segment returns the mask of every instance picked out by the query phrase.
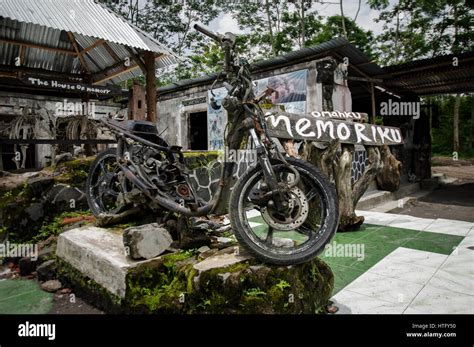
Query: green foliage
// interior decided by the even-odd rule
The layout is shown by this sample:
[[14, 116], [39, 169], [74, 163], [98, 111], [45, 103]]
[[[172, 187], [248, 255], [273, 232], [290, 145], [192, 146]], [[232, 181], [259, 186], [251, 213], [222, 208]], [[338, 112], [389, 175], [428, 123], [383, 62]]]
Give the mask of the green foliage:
[[284, 291], [285, 288], [291, 288], [291, 285], [286, 281], [282, 279], [276, 284], [276, 287], [282, 291]]
[[[388, 0], [368, 0], [364, 5], [380, 12], [376, 21], [383, 23], [383, 32], [375, 37], [373, 33], [358, 26], [357, 21], [341, 14], [323, 17], [317, 11], [318, 6], [310, 0], [295, 1], [283, 0], [242, 1], [200, 0], [174, 1], [170, 0], [101, 0], [110, 8], [179, 54], [188, 58], [171, 70], [160, 71], [157, 85], [162, 86], [173, 82], [219, 71], [221, 67], [222, 53], [216, 44], [193, 29], [192, 24], [197, 23], [207, 25], [221, 13], [230, 13], [245, 34], [238, 35], [236, 45], [241, 55], [252, 62], [278, 55], [312, 45], [318, 44], [346, 34], [348, 39], [371, 58], [376, 58], [381, 65], [396, 64], [443, 54], [469, 51], [474, 49], [474, 36], [471, 28], [472, 6], [469, 2], [461, 0], [398, 0], [394, 3]], [[338, 3], [327, 3], [334, 6]]]
[[377, 21], [382, 21], [384, 31], [376, 39], [376, 52], [380, 63], [386, 65], [408, 62], [414, 60], [445, 54], [463, 52], [473, 50], [474, 46], [474, 35], [472, 35], [471, 21], [473, 5], [463, 0], [422, 0], [418, 1], [406, 0], [400, 0], [394, 6], [390, 6], [388, 0], [369, 0], [368, 5], [375, 9], [382, 10]]
[[[373, 58], [372, 45], [375, 35], [370, 31], [366, 31], [360, 27], [351, 19], [347, 17], [344, 17], [345, 25], [347, 33], [347, 39], [364, 52], [369, 58]], [[325, 23], [321, 26], [320, 31], [314, 34], [312, 38], [307, 43], [308, 46], [328, 41], [342, 34], [342, 16], [338, 15], [334, 15], [327, 18]]]
[[4, 193], [2, 198], [9, 198], [13, 196], [12, 191], [8, 191]]
[[47, 239], [50, 235], [59, 235], [63, 228], [62, 221], [66, 218], [76, 217], [90, 215], [90, 211], [76, 211], [74, 212], [65, 212], [55, 217], [51, 222], [43, 224], [43, 225], [38, 232], [33, 238], [33, 241], [36, 242]]
[[244, 295], [251, 297], [254, 297], [263, 296], [267, 294], [266, 292], [260, 290], [260, 288], [250, 288], [244, 292]]
[[[445, 155], [452, 156], [453, 150], [453, 115], [455, 96], [451, 95], [447, 96], [437, 96], [425, 98], [424, 102], [431, 104], [433, 109], [432, 130], [432, 153], [436, 155]], [[473, 125], [471, 115], [471, 99], [467, 96], [461, 96], [459, 115], [459, 136], [460, 148], [459, 157], [473, 157], [474, 153], [473, 149], [470, 145], [470, 132]]]

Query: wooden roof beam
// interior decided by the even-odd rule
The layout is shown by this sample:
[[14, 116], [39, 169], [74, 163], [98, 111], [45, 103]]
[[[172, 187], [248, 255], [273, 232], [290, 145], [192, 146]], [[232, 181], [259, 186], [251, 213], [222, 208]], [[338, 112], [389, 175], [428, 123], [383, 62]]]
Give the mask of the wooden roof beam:
[[77, 42], [74, 37], [74, 36], [71, 32], [67, 32], [67, 35], [70, 41], [73, 46], [74, 50], [75, 50], [80, 61], [82, 66], [87, 73], [90, 74], [91, 72], [84, 57], [80, 52], [79, 46]]
[[93, 44], [85, 48], [78, 53], [80, 54], [84, 54], [101, 45], [107, 44], [105, 43], [107, 42], [103, 39], [100, 39]]
[[[125, 64], [126, 62], [125, 60], [118, 63], [117, 63], [110, 67], [105, 70], [95, 74], [93, 77], [94, 77], [92, 84], [99, 84], [106, 81], [116, 77], [122, 74], [141, 67], [136, 63], [127, 67]], [[109, 75], [109, 71], [111, 71], [115, 69], [123, 64], [124, 68], [118, 71], [112, 72]], [[160, 58], [161, 55], [158, 55], [155, 57], [155, 61]], [[100, 79], [95, 80], [98, 76], [99, 78]], [[105, 75], [105, 77], [99, 77], [102, 76]]]
[[37, 44], [20, 41], [13, 40], [2, 38], [0, 38], [0, 43], [13, 44], [11, 45], [22, 46], [29, 48], [34, 48], [52, 51], [63, 54], [73, 55], [77, 55], [77, 53], [73, 50], [74, 51], [64, 49], [45, 46]]

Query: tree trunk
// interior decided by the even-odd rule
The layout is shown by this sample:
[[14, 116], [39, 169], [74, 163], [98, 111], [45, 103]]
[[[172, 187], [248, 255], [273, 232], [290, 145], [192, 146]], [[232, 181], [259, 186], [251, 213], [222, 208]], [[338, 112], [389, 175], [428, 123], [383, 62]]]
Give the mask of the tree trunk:
[[345, 23], [345, 21], [343, 9], [343, 0], [340, 0], [340, 6], [341, 16], [342, 24], [343, 36], [347, 38], [347, 33]]
[[305, 29], [305, 3], [304, 5], [305, 0], [301, 0], [301, 20], [300, 24], [301, 38], [301, 45], [300, 49], [303, 48], [304, 48], [306, 39], [305, 34], [306, 36]]
[[454, 106], [453, 123], [453, 152], [459, 152], [460, 147], [459, 144], [459, 113], [460, 103], [461, 99], [459, 93], [456, 97]]
[[269, 33], [271, 44], [272, 51], [272, 55], [275, 56], [276, 54], [275, 46], [275, 42], [273, 34], [271, 18], [270, 9], [269, 0], [265, 0], [265, 8], [267, 16]]
[[344, 231], [358, 228], [364, 219], [355, 215], [355, 207], [353, 199], [353, 193], [351, 181], [351, 172], [354, 149], [354, 145], [342, 145], [342, 152], [339, 158], [339, 162], [334, 171], [335, 173], [335, 182], [339, 203], [339, 211], [340, 215], [339, 220], [339, 230]]
[[[305, 143], [302, 154], [302, 159], [306, 160], [319, 168], [335, 186], [337, 191], [339, 203], [339, 230], [343, 231], [356, 230], [363, 222], [365, 218], [355, 215], [355, 209], [357, 204], [369, 185], [381, 169], [380, 152], [378, 147], [374, 147], [366, 146], [369, 158], [369, 164], [360, 179], [353, 186], [351, 172], [354, 149], [354, 145], [344, 144], [340, 146], [337, 140], [330, 143], [326, 148], [321, 148], [320, 144], [310, 142]], [[339, 147], [341, 147], [341, 152], [339, 158], [336, 157]]]
[[381, 169], [376, 178], [377, 185], [380, 190], [384, 190], [393, 192], [399, 189], [400, 184], [400, 180], [402, 169], [402, 165], [391, 152], [388, 146], [384, 145], [380, 150], [381, 158]]

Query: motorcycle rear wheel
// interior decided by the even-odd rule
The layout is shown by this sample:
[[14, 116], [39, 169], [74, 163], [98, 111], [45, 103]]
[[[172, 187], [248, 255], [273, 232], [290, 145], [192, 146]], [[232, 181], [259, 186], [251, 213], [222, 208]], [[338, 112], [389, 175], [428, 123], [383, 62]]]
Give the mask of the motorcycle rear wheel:
[[91, 211], [96, 217], [100, 214], [104, 213], [111, 214], [117, 214], [124, 211], [125, 206], [118, 201], [119, 194], [125, 192], [125, 188], [118, 178], [121, 171], [116, 162], [116, 148], [110, 148], [98, 154], [96, 158], [91, 165], [86, 182], [86, 196], [89, 207]]

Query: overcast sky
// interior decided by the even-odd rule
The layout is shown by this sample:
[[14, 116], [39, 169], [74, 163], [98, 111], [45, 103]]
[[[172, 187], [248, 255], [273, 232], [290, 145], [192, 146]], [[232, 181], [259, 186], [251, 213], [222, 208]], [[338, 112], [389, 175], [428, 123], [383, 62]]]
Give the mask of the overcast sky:
[[[370, 9], [365, 0], [362, 0], [361, 7], [357, 20], [357, 24], [366, 30], [370, 30], [377, 34], [379, 34], [382, 30], [382, 24], [374, 21], [378, 16], [379, 11]], [[223, 13], [215, 19], [209, 25], [211, 29], [223, 33], [229, 31], [235, 33], [239, 33], [243, 32], [239, 28], [237, 23], [229, 13]], [[314, 3], [313, 8], [317, 10], [320, 15], [324, 17], [340, 14], [340, 8], [338, 4], [326, 4]], [[358, 0], [343, 0], [344, 10], [344, 15], [353, 19], [357, 11], [358, 5]], [[390, 0], [391, 6], [398, 0]], [[329, 0], [332, 2], [337, 2], [337, 0]]]

